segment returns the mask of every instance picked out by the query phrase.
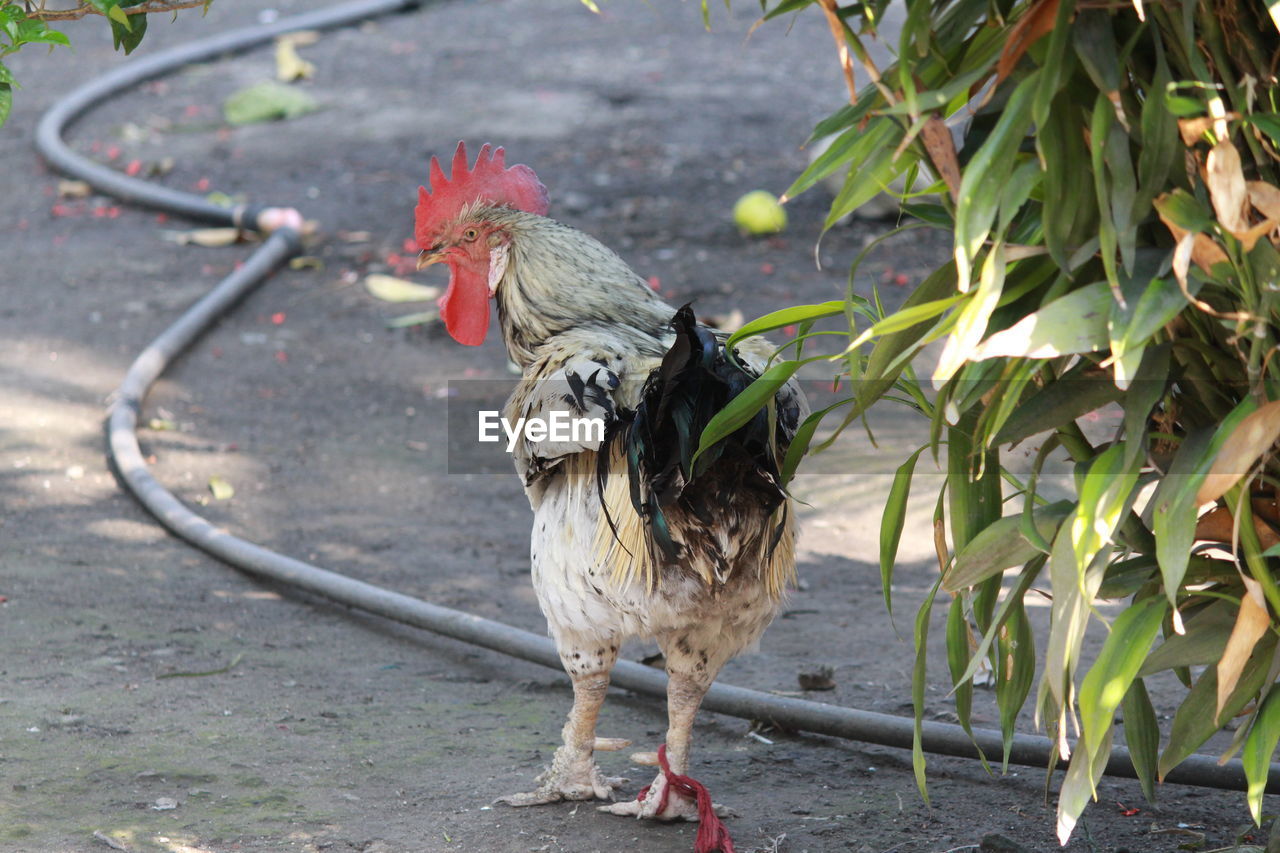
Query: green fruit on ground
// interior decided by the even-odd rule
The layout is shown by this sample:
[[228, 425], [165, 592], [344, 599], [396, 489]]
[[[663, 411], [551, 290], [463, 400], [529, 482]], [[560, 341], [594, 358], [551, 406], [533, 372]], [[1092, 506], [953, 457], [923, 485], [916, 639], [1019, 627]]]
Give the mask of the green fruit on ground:
[[757, 190], [743, 195], [735, 204], [733, 210], [733, 218], [738, 227], [746, 234], [761, 235], [778, 233], [786, 227], [787, 219], [785, 209], [775, 196], [767, 191]]

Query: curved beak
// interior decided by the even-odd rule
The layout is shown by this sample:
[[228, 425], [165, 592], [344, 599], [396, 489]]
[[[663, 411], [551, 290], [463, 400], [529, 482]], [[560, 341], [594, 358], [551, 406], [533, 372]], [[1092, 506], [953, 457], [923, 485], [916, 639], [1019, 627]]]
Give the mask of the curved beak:
[[429, 266], [444, 261], [444, 253], [439, 249], [425, 249], [420, 252], [416, 264], [416, 269], [420, 271]]

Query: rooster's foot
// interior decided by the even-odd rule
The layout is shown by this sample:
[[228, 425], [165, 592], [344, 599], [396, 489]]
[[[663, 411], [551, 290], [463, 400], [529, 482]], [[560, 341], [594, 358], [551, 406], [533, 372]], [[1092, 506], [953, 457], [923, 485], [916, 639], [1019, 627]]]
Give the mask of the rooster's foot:
[[[654, 819], [664, 821], [686, 820], [693, 822], [700, 821], [696, 801], [686, 797], [674, 790], [667, 791], [668, 781], [665, 774], [660, 773], [656, 778], [642, 798], [599, 806], [597, 810], [616, 815], [634, 817], [638, 819]], [[731, 817], [734, 813], [723, 805], [713, 803], [712, 807], [718, 817]]]
[[578, 801], [594, 799], [613, 800], [613, 790], [630, 781], [624, 778], [603, 776], [588, 754], [587, 760], [575, 759], [566, 754], [562, 746], [557, 752], [550, 767], [535, 780], [539, 784], [535, 790], [501, 797], [493, 802], [519, 807], [553, 803], [563, 801]]

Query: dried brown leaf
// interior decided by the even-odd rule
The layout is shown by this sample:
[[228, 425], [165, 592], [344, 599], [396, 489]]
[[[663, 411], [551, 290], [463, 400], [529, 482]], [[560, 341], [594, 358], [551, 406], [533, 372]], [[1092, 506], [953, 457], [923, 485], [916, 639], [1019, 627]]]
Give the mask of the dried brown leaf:
[[1247, 206], [1248, 194], [1238, 151], [1229, 140], [1224, 139], [1212, 148], [1207, 157], [1205, 178], [1218, 222], [1231, 233], [1248, 231]]
[[1250, 203], [1266, 218], [1272, 220], [1280, 220], [1280, 189], [1263, 181], [1248, 181], [1246, 187]]
[[1229, 259], [1224, 250], [1209, 236], [1202, 233], [1192, 234], [1161, 214], [1160, 217], [1177, 243], [1173, 264], [1175, 274], [1185, 290], [1187, 272], [1190, 264], [1193, 260], [1204, 272], [1211, 274], [1213, 265], [1222, 262], [1228, 262]]
[[1270, 620], [1260, 584], [1254, 579], [1242, 576], [1248, 592], [1242, 597], [1238, 616], [1222, 656], [1217, 666], [1217, 700], [1215, 718], [1220, 715], [1227, 699], [1235, 688], [1246, 664], [1257, 642], [1268, 631]]
[[958, 200], [958, 194], [961, 182], [961, 174], [955, 144], [950, 132], [942, 119], [935, 115], [926, 122], [921, 131], [921, 137], [934, 167], [946, 184], [953, 201]]
[[1223, 117], [1213, 116], [1206, 116], [1191, 118], [1178, 119], [1178, 126], [1184, 144], [1189, 148], [1204, 140], [1204, 134], [1224, 119], [1240, 119], [1241, 115], [1235, 112], [1228, 112]]
[[1274, 219], [1268, 219], [1242, 232], [1233, 232], [1233, 236], [1240, 241], [1245, 252], [1251, 252], [1259, 239], [1273, 231], [1279, 223]]
[[1197, 503], [1202, 504], [1215, 501], [1247, 474], [1259, 457], [1270, 450], [1280, 436], [1280, 401], [1272, 401], [1263, 405], [1243, 419], [1223, 444], [1196, 496]]
[[[1195, 533], [1195, 540], [1227, 544], [1232, 542], [1235, 536], [1234, 519], [1231, 513], [1226, 507], [1218, 506], [1198, 518]], [[1255, 515], [1253, 521], [1256, 535], [1264, 549], [1280, 543], [1280, 537], [1266, 520]], [[1255, 500], [1254, 505], [1258, 506], [1259, 502]]]
[[1010, 74], [1029, 47], [1053, 29], [1059, 6], [1059, 0], [1037, 0], [1011, 29], [996, 66], [996, 78], [992, 90]]

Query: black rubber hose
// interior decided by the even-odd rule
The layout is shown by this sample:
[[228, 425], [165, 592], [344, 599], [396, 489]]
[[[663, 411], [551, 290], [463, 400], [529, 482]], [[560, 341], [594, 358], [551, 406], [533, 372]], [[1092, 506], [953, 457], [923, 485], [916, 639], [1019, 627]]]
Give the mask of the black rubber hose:
[[[546, 637], [375, 586], [268, 550], [226, 532], [190, 510], [150, 474], [135, 433], [143, 398], [172, 361], [239, 300], [264, 282], [274, 269], [300, 249], [297, 212], [272, 208], [226, 209], [186, 193], [159, 187], [120, 174], [72, 152], [61, 139], [67, 126], [87, 110], [135, 84], [191, 62], [251, 48], [284, 32], [337, 26], [371, 16], [416, 7], [416, 0], [362, 0], [282, 20], [272, 25], [240, 29], [137, 60], [71, 93], [45, 114], [37, 130], [37, 150], [56, 168], [116, 197], [202, 221], [257, 228], [271, 232], [264, 244], [239, 268], [183, 314], [139, 355], [127, 372], [108, 412], [108, 458], [126, 487], [168, 530], [196, 547], [250, 574], [317, 594], [335, 602], [508, 655], [560, 670], [561, 662], [552, 642]], [[902, 748], [913, 747], [913, 722], [908, 718], [783, 697], [717, 682], [702, 703], [708, 710], [746, 719], [769, 721], [783, 728]], [[969, 758], [1002, 756], [1003, 744], [1000, 732], [975, 728], [972, 739], [958, 725], [924, 722], [921, 743], [926, 752]], [[1212, 756], [1195, 754], [1169, 772], [1165, 782], [1245, 791], [1248, 785], [1239, 759], [1220, 765]], [[612, 684], [651, 696], [666, 696], [666, 677], [660, 670], [621, 660], [613, 671]], [[1013, 738], [1010, 763], [1045, 768], [1056, 749], [1047, 737], [1018, 733]], [[1116, 746], [1105, 769], [1108, 776], [1137, 777], [1126, 749]], [[1280, 765], [1271, 764], [1267, 792], [1280, 793]]]

